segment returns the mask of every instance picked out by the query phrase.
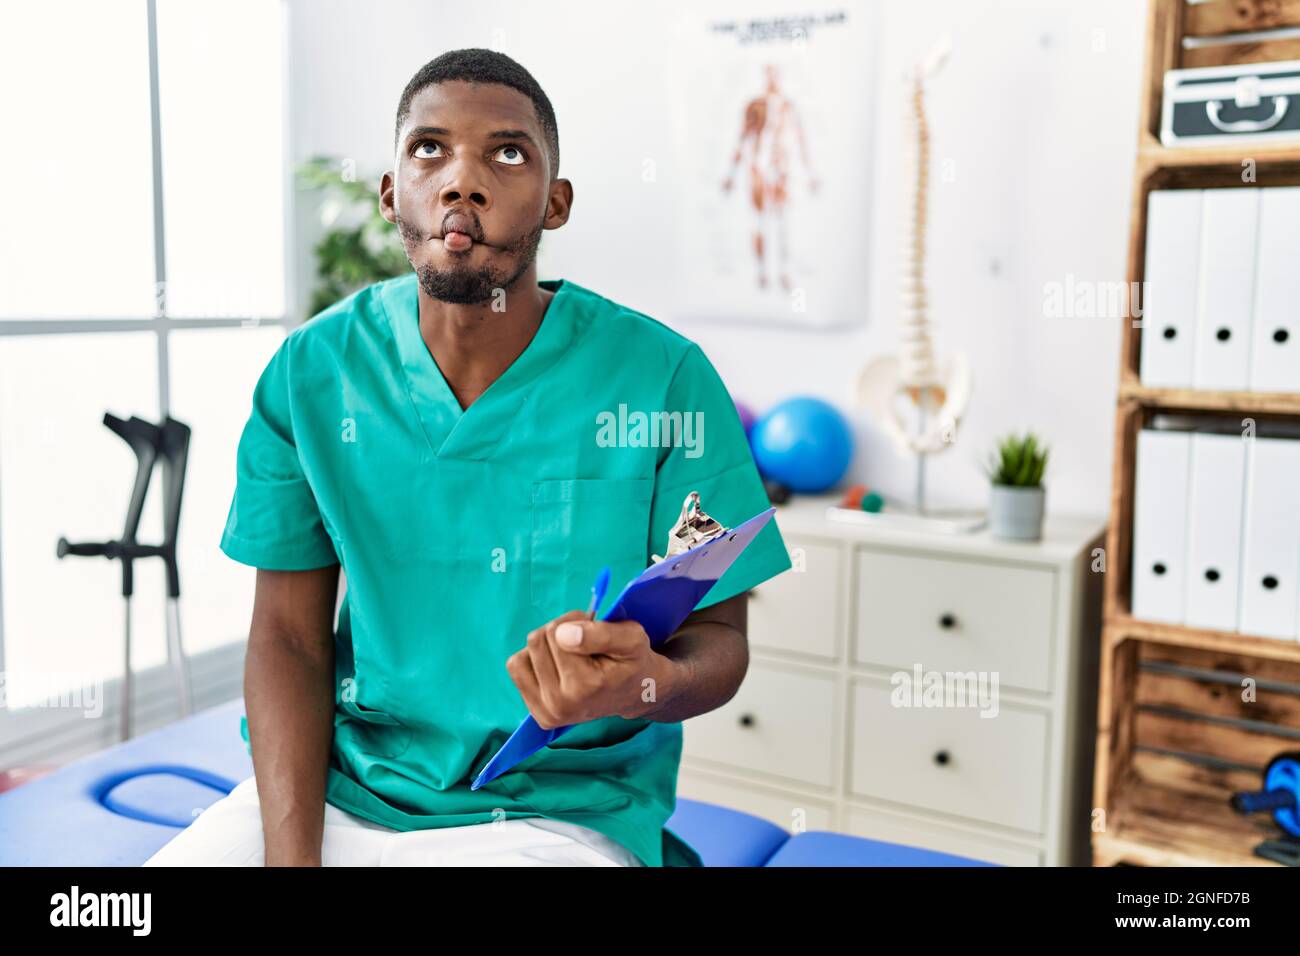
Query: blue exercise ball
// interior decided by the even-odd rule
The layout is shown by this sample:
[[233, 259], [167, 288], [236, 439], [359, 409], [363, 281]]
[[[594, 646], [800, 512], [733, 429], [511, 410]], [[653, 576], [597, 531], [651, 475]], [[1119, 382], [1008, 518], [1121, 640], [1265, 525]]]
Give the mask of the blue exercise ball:
[[850, 462], [852, 451], [851, 431], [843, 416], [828, 403], [812, 397], [795, 397], [782, 402], [763, 415], [753, 426], [750, 438], [755, 461], [764, 477], [782, 483], [797, 493], [818, 493], [833, 487], [843, 476]]

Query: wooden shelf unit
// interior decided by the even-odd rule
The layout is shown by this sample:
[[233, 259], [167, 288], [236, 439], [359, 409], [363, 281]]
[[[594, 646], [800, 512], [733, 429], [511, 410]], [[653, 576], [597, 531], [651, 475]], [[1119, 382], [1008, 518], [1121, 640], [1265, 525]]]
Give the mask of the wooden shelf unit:
[[1232, 392], [1153, 388], [1144, 386], [1137, 381], [1125, 379], [1120, 382], [1119, 396], [1122, 401], [1130, 401], [1154, 410], [1174, 412], [1183, 411], [1195, 412], [1202, 411], [1233, 412], [1292, 418], [1300, 415], [1300, 393]]
[[1219, 167], [1239, 178], [1243, 169], [1242, 162], [1252, 160], [1255, 170], [1275, 174], [1294, 172], [1298, 164], [1294, 147], [1260, 144], [1249, 150], [1242, 147], [1229, 148], [1221, 146], [1180, 147], [1172, 148], [1163, 146], [1153, 134], [1147, 133], [1140, 136], [1138, 150], [1138, 168], [1148, 170], [1165, 169], [1175, 178], [1181, 170], [1192, 168], [1212, 169]]
[[[1231, 792], [1259, 787], [1263, 766], [1277, 752], [1300, 747], [1300, 642], [1142, 621], [1132, 618], [1130, 602], [1134, 481], [1137, 433], [1158, 412], [1238, 414], [1293, 421], [1300, 419], [1300, 393], [1233, 392], [1151, 388], [1140, 382], [1141, 323], [1125, 320], [1116, 413], [1111, 519], [1107, 537], [1108, 571], [1105, 582], [1094, 795], [1093, 865], [1271, 865], [1251, 852], [1256, 844], [1280, 832], [1267, 816], [1243, 817], [1228, 807]], [[1185, 48], [1182, 40], [1300, 26], [1300, 0], [1213, 0], [1192, 6], [1181, 0], [1150, 0], [1146, 67], [1132, 200], [1127, 273], [1131, 289], [1144, 280], [1147, 195], [1154, 189], [1300, 185], [1300, 144], [1165, 148], [1158, 140], [1164, 73], [1175, 68], [1300, 58], [1300, 41], [1281, 39]], [[1243, 703], [1243, 684], [1254, 687], [1255, 700]]]
[[1280, 640], [1237, 633], [1200, 629], [1141, 620], [1117, 614], [1107, 622], [1111, 640], [1115, 642], [1131, 639], [1186, 648], [1223, 651], [1227, 653], [1300, 664], [1300, 642]]

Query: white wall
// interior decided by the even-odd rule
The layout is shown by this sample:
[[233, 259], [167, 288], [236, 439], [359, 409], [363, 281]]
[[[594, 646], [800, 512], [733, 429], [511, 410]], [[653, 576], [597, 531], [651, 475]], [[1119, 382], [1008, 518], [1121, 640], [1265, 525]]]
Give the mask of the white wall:
[[[889, 495], [909, 493], [914, 466], [896, 458], [881, 432], [852, 408], [853, 382], [867, 358], [894, 348], [899, 256], [894, 238], [907, 187], [898, 162], [902, 72], [945, 31], [953, 35], [954, 53], [928, 95], [934, 157], [929, 274], [931, 309], [944, 348], [964, 349], [973, 364], [975, 392], [956, 447], [931, 461], [931, 497], [962, 504], [983, 504], [987, 486], [979, 466], [997, 435], [1031, 426], [1054, 447], [1047, 478], [1049, 511], [1105, 513], [1108, 502], [1121, 320], [1045, 318], [1044, 284], [1066, 280], [1123, 281], [1145, 7], [1134, 0], [884, 0], [879, 6], [878, 81], [858, 120], [876, 124], [873, 207], [845, 219], [846, 227], [871, 230], [870, 291], [860, 328], [819, 333], [675, 322], [670, 310], [671, 223], [665, 220], [670, 104], [663, 92], [674, 12], [686, 8], [681, 1], [644, 4], [559, 0], [546, 3], [290, 0], [292, 152], [297, 161], [321, 153], [353, 158], [361, 170], [384, 169], [391, 156], [394, 112], [401, 88], [419, 66], [448, 48], [490, 46], [517, 58], [546, 89], [558, 114], [564, 175], [575, 183], [574, 217], [542, 242], [542, 276], [564, 276], [677, 326], [704, 347], [737, 397], [760, 409], [794, 393], [821, 395], [851, 414], [860, 441], [852, 475]], [[311, 212], [299, 210], [301, 289], [310, 286]], [[641, 181], [643, 160], [656, 158], [661, 172], [655, 184]], [[834, 10], [833, 4], [791, 0], [790, 9]]]

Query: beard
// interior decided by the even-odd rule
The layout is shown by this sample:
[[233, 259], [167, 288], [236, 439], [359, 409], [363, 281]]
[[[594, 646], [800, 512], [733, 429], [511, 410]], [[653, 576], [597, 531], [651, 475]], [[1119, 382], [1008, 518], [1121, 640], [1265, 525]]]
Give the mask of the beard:
[[405, 244], [407, 257], [416, 272], [421, 289], [432, 299], [453, 304], [480, 304], [488, 302], [501, 290], [511, 287], [528, 269], [535, 260], [543, 229], [544, 219], [540, 220], [535, 228], [507, 244], [497, 247], [498, 251], [515, 260], [513, 269], [497, 268], [490, 264], [471, 266], [467, 264], [442, 267], [429, 264], [417, 265], [411, 251], [430, 239], [399, 216], [396, 224]]

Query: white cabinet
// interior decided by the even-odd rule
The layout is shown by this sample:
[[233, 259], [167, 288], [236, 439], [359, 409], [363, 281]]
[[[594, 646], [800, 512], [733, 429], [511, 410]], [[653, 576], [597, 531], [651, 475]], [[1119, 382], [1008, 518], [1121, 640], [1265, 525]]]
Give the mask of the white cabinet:
[[839, 593], [843, 562], [841, 549], [835, 544], [805, 541], [795, 544], [787, 543], [791, 553], [792, 569], [751, 593], [750, 605], [749, 640], [752, 647], [834, 660], [838, 654], [837, 639], [841, 630]]
[[835, 760], [835, 675], [813, 672], [763, 660], [753, 660], [741, 688], [731, 700], [721, 708], [688, 721], [684, 726], [684, 746], [695, 758], [829, 789], [833, 783]]
[[826, 498], [804, 498], [778, 509], [777, 518], [796, 569], [757, 589], [750, 603], [751, 662], [746, 680], [734, 698], [717, 711], [686, 721], [679, 795], [744, 809], [789, 829], [828, 829], [1010, 865], [1058, 865], [1087, 863], [1104, 523], [1094, 518], [1050, 518], [1042, 542], [1003, 542], [981, 533], [957, 536], [834, 522], [825, 518]]
[[[851, 790], [857, 794], [1038, 834], [1043, 828], [1048, 729], [1048, 715], [1040, 709], [1011, 706], [995, 692], [987, 696], [994, 705], [926, 707], [899, 704], [895, 697], [908, 698], [907, 689], [866, 679], [854, 686], [852, 722], [853, 734]], [[984, 693], [972, 695], [983, 701]]]
[[1049, 691], [1051, 642], [1042, 638], [1052, 630], [1057, 573], [1049, 569], [982, 560], [940, 558], [931, 554], [859, 549], [856, 554], [856, 660], [898, 669], [939, 661], [948, 669], [998, 672], [1002, 683], [1040, 691]]
[[789, 831], [824, 830], [835, 830], [832, 802], [826, 799], [821, 800], [736, 780], [715, 772], [707, 772], [684, 768], [679, 775], [678, 796], [728, 806], [767, 820]]

